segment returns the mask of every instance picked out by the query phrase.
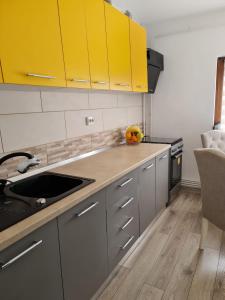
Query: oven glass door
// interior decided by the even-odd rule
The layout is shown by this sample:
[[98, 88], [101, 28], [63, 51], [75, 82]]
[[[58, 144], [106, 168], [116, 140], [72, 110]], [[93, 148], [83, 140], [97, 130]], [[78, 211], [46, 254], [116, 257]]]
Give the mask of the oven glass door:
[[171, 167], [170, 184], [170, 190], [171, 190], [181, 181], [182, 171], [182, 152], [180, 152], [172, 156], [171, 157]]

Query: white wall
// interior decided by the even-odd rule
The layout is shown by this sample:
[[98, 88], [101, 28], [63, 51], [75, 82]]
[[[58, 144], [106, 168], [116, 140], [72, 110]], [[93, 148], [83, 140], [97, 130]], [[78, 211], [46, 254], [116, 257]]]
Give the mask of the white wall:
[[[225, 56], [225, 26], [215, 18], [206, 18], [202, 17], [203, 22], [199, 22], [199, 18], [193, 18], [168, 22], [161, 24], [153, 25], [149, 27], [150, 41], [150, 46], [159, 51], [165, 55], [165, 71], [161, 73], [156, 93], [152, 97], [152, 108], [151, 133], [155, 136], [168, 136], [175, 137], [183, 136], [185, 146], [184, 153], [183, 180], [199, 181], [198, 171], [192, 150], [201, 146], [200, 135], [201, 133], [211, 129], [213, 125], [215, 90], [216, 68], [217, 58], [220, 56]], [[225, 22], [225, 18], [223, 18], [223, 23]]]

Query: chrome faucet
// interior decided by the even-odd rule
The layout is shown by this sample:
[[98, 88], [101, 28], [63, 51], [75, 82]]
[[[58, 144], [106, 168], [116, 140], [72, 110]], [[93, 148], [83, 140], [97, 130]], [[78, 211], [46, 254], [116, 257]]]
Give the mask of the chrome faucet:
[[40, 164], [40, 160], [36, 157], [29, 153], [23, 152], [16, 152], [4, 156], [0, 158], [0, 165], [4, 163], [5, 161], [14, 157], [18, 157], [21, 156], [27, 157], [27, 160], [25, 160], [19, 164], [18, 163], [17, 170], [18, 172], [22, 174], [27, 172], [29, 168]]

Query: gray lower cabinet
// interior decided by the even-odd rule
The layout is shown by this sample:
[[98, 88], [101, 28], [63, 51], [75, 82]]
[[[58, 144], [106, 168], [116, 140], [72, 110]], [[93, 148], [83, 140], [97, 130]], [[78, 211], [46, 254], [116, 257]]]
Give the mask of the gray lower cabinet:
[[1, 264], [0, 271], [0, 298], [6, 300], [63, 300], [62, 286], [60, 264], [57, 222], [54, 220], [29, 235], [0, 253], [0, 260]]
[[156, 170], [156, 162], [154, 158], [153, 160], [149, 161], [143, 165], [139, 168], [139, 202], [140, 224], [140, 233], [144, 233], [143, 232], [154, 218], [156, 214], [156, 191], [155, 193], [156, 185], [156, 178], [155, 174]]
[[168, 187], [169, 181], [168, 183], [169, 169], [169, 152], [167, 151], [157, 157], [156, 160], [156, 212], [158, 213], [165, 207], [168, 200], [169, 193], [168, 192]]
[[92, 196], [67, 212], [58, 218], [59, 235], [61, 258], [64, 293], [65, 300], [83, 300], [90, 299], [104, 281], [108, 274], [107, 247], [106, 218], [105, 189]]

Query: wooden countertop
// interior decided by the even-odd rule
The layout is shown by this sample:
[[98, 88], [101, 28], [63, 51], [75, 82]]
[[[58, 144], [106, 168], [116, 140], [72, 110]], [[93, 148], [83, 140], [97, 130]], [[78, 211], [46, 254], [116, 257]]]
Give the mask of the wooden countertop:
[[57, 202], [50, 206], [35, 214], [16, 224], [1, 232], [0, 233], [0, 251], [11, 245], [41, 226], [68, 210], [95, 193], [102, 189], [129, 172], [135, 169], [147, 161], [162, 153], [170, 148], [170, 145], [154, 144], [141, 144], [133, 146], [123, 145], [97, 154], [57, 168], [49, 171], [76, 176], [91, 178], [95, 179], [95, 182]]

